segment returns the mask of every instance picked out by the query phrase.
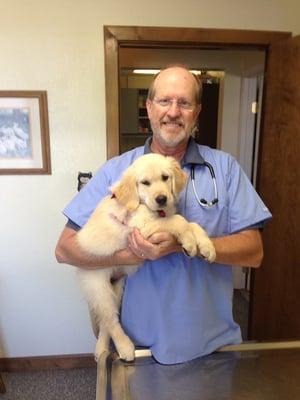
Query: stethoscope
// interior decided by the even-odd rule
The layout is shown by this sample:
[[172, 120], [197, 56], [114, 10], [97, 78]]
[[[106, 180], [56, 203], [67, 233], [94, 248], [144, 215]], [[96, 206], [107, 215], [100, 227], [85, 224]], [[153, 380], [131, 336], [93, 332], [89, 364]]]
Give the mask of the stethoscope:
[[215, 174], [214, 170], [212, 166], [209, 162], [203, 161], [200, 166], [204, 166], [209, 169], [213, 184], [214, 190], [214, 198], [210, 201], [207, 200], [203, 198], [200, 199], [195, 186], [195, 164], [191, 164], [191, 176], [190, 174], [194, 194], [197, 201], [199, 205], [205, 208], [210, 208], [214, 206], [218, 203], [218, 192]]

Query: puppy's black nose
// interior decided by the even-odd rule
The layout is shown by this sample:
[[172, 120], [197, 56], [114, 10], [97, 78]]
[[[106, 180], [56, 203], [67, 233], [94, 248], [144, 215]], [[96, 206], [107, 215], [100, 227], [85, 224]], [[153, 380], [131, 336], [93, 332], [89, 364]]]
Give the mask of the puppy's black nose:
[[155, 199], [158, 205], [162, 206], [166, 205], [167, 200], [167, 196], [163, 195], [160, 195], [155, 198], [157, 199]]

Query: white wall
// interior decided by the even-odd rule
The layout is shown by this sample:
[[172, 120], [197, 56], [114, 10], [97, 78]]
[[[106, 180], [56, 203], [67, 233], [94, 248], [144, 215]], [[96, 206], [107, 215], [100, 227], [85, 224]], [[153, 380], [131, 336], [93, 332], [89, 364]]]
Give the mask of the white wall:
[[251, 3], [244, 1], [225, 2], [217, 0], [212, 4], [199, 0], [189, 0], [183, 4], [178, 0], [144, 2], [140, 0], [115, 1], [109, 0], [54, 0], [50, 2], [38, 0], [1, 0], [0, 27], [0, 90], [47, 90], [48, 95], [52, 167], [52, 176], [1, 176], [0, 209], [0, 344], [1, 356], [15, 357], [93, 352], [93, 340], [86, 308], [77, 288], [73, 268], [56, 264], [53, 253], [56, 242], [65, 221], [60, 211], [75, 193], [77, 172], [81, 170], [94, 170], [106, 160], [103, 34], [103, 25], [137, 25], [180, 26], [292, 31], [296, 33], [300, 31], [299, 22], [300, 7], [297, 0], [276, 1], [256, 0]]

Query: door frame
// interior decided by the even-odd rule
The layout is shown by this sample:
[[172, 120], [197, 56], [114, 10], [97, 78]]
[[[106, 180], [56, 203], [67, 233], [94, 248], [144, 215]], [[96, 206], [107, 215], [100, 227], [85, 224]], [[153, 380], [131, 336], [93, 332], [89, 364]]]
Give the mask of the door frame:
[[[292, 32], [239, 30], [187, 28], [143, 27], [109, 26], [104, 26], [105, 58], [106, 106], [107, 150], [107, 157], [110, 158], [119, 154], [120, 145], [119, 110], [119, 49], [123, 47], [132, 48], [176, 48], [205, 49], [222, 50], [226, 49], [235, 50], [261, 50], [265, 51], [265, 77], [268, 73], [269, 55], [269, 51], [272, 45], [280, 41], [286, 40], [292, 37]], [[258, 174], [257, 185], [259, 192], [259, 179], [261, 172], [261, 154], [273, 150], [267, 149], [263, 149], [264, 123], [265, 94], [267, 86], [265, 78], [264, 84], [261, 114], [262, 120], [260, 128], [258, 148], [257, 165]], [[254, 284], [255, 269], [251, 275], [250, 302], [248, 331], [249, 339], [254, 336], [252, 328], [253, 320], [252, 309]]]
[[162, 48], [182, 48], [205, 49], [243, 49], [266, 50], [266, 67], [269, 46], [273, 43], [282, 40], [287, 39], [292, 36], [291, 32], [242, 30], [216, 29], [188, 28], [154, 27], [120, 26], [104, 26], [105, 71], [106, 103], [106, 121], [107, 155], [108, 159], [119, 154], [120, 149], [119, 98], [119, 51], [120, 47]]

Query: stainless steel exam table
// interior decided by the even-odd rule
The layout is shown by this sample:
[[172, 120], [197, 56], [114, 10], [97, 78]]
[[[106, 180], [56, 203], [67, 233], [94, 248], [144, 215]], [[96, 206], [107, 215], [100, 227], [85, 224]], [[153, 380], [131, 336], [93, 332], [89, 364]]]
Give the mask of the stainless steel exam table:
[[233, 346], [225, 346], [213, 354], [181, 364], [169, 365], [161, 365], [155, 361], [148, 350], [137, 350], [135, 362], [127, 363], [119, 359], [116, 353], [103, 354], [98, 363], [97, 384], [97, 400], [216, 400], [300, 400], [300, 341], [289, 342], [257, 343], [251, 342]]

